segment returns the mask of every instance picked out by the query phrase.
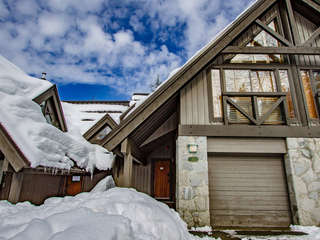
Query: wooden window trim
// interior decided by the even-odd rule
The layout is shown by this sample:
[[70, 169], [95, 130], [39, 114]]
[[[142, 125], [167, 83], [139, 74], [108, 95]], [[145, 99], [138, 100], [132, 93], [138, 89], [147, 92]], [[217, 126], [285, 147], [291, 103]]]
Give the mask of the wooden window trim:
[[[305, 67], [299, 67], [297, 68], [298, 72], [299, 83], [302, 91], [302, 95], [303, 101], [305, 108], [305, 113], [307, 117], [308, 122], [311, 123], [317, 124], [320, 123], [319, 116], [320, 118], [319, 112], [318, 105], [316, 101], [316, 97], [314, 87], [313, 71], [315, 70], [319, 70], [320, 72], [320, 67], [309, 67], [303, 66]], [[304, 90], [304, 86], [303, 85], [301, 71], [308, 71], [310, 78], [310, 82], [312, 94], [316, 108], [315, 106], [316, 110], [317, 118], [311, 118], [310, 115], [308, 108], [307, 102]]]
[[[291, 94], [292, 102], [294, 110], [295, 118], [290, 118], [288, 112], [288, 108], [286, 98], [283, 102], [284, 112], [282, 111], [283, 116], [285, 117], [285, 121], [287, 125], [299, 123], [300, 119], [298, 111], [298, 107], [296, 97], [296, 92], [293, 81], [293, 75], [291, 71], [290, 65], [286, 64], [285, 65], [279, 64], [273, 64], [269, 65], [261, 64], [247, 64], [240, 63], [236, 64], [224, 64], [213, 66], [212, 64], [207, 70], [207, 76], [209, 104], [208, 103], [209, 118], [210, 122], [215, 123], [224, 123], [225, 126], [229, 124], [227, 113], [227, 105], [228, 97], [226, 94], [232, 95], [232, 93], [226, 91], [226, 87], [225, 70], [260, 70], [264, 71], [268, 70], [274, 72], [275, 79], [277, 87], [277, 91], [275, 94], [281, 94], [280, 84], [281, 86], [279, 70], [285, 70], [288, 74], [288, 78], [289, 86]], [[220, 69], [220, 81], [222, 100], [222, 108], [221, 113], [223, 117], [221, 118], [214, 118], [213, 103], [212, 85], [211, 70], [214, 69]], [[251, 93], [254, 94], [260, 94], [258, 93]], [[239, 95], [240, 93], [234, 93]]]

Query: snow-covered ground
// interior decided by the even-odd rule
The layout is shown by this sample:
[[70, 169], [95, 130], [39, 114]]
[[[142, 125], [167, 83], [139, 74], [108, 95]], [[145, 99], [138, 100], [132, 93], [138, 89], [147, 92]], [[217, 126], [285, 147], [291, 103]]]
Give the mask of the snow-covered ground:
[[107, 191], [90, 193], [80, 193], [74, 197], [54, 198], [47, 199], [43, 205], [39, 206], [35, 206], [27, 202], [12, 205], [6, 201], [0, 201], [0, 239], [5, 240], [9, 239], [16, 240], [85, 240], [91, 239], [96, 240], [117, 240], [133, 239], [146, 240], [160, 239], [173, 240], [195, 239], [188, 232], [186, 224], [182, 221], [177, 213], [166, 205], [157, 201], [145, 194], [137, 192], [133, 189], [119, 188], [113, 188]]
[[[14, 205], [6, 201], [0, 201], [0, 240], [86, 240], [90, 239], [97, 240], [161, 240], [211, 240], [215, 238], [209, 236], [201, 238], [190, 234], [187, 229], [187, 225], [182, 221], [177, 212], [162, 203], [157, 201], [144, 193], [140, 193], [133, 189], [121, 188], [113, 188], [103, 192], [103, 186], [110, 184], [105, 178], [92, 193], [81, 193], [73, 197], [66, 197], [62, 198], [58, 197], [47, 199], [43, 205], [39, 206], [32, 205], [28, 202], [19, 203]], [[314, 227], [309, 227], [293, 226], [291, 230], [302, 231], [310, 234], [303, 236], [286, 236], [258, 237], [238, 236], [233, 230], [228, 233], [242, 239], [251, 240], [269, 239], [270, 240], [315, 240], [320, 239], [320, 228]], [[211, 227], [204, 227], [204, 228], [192, 229], [198, 231], [211, 231]]]

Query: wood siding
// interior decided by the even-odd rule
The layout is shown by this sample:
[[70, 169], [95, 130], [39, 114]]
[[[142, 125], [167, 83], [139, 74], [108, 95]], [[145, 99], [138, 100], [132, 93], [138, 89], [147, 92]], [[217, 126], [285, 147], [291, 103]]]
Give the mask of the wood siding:
[[[297, 12], [296, 11], [294, 12], [299, 38], [301, 43], [303, 43], [309, 39], [309, 38], [312, 34], [319, 27], [307, 19]], [[309, 55], [303, 55], [297, 57], [297, 65], [309, 67], [307, 66], [320, 66], [320, 56], [316, 55], [315, 56]], [[317, 37], [314, 42], [310, 45], [313, 47], [320, 47], [320, 37]]]
[[210, 124], [209, 117], [208, 86], [205, 72], [202, 71], [188, 84], [183, 88], [181, 89], [180, 94], [180, 124], [191, 125], [191, 124], [200, 125], [206, 125]]
[[210, 216], [212, 225], [222, 227], [232, 226], [235, 227], [288, 227], [291, 222], [291, 217], [289, 207], [287, 188], [285, 180], [285, 176], [281, 157], [240, 156], [209, 155], [208, 161], [209, 173]]
[[149, 163], [148, 165], [144, 166], [145, 165], [133, 164], [132, 182], [132, 186], [138, 191], [143, 192], [149, 195], [151, 195], [151, 164]]

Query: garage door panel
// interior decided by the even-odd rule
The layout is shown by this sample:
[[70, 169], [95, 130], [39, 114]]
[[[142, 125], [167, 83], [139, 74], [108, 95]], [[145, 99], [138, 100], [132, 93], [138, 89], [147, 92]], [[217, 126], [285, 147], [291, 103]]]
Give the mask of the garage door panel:
[[[213, 216], [213, 222], [219, 222], [221, 226], [242, 227], [248, 227], [246, 226], [255, 227], [288, 227], [288, 216], [283, 216], [279, 217], [279, 216], [276, 217], [268, 215], [258, 216], [250, 216], [234, 215], [232, 216], [224, 215]], [[275, 218], [276, 220], [276, 226], [275, 223]]]
[[274, 156], [270, 157], [254, 156], [209, 156], [208, 160], [209, 174], [210, 212], [212, 224], [215, 226], [235, 226], [258, 227], [270, 227], [289, 226], [290, 222], [290, 216], [287, 189], [282, 161], [281, 157]]
[[223, 209], [230, 210], [254, 210], [259, 211], [278, 210], [282, 210], [287, 206], [286, 202], [277, 203], [276, 201], [259, 201], [251, 200], [247, 201], [235, 200], [219, 200], [213, 199], [213, 200], [215, 204], [212, 208], [210, 206], [210, 209], [214, 209], [223, 210]]
[[238, 216], [262, 216], [269, 215], [275, 218], [280, 217], [289, 217], [289, 215], [287, 211], [271, 210], [265, 211], [261, 211], [243, 210], [224, 210], [226, 209], [220, 210], [214, 209], [212, 210], [215, 216]]
[[[250, 201], [269, 202], [275, 204], [283, 204], [287, 205], [287, 202], [288, 200], [286, 196], [261, 196], [257, 194], [256, 195], [246, 196], [248, 195], [232, 196], [221, 196], [221, 195], [213, 197], [213, 201], [230, 201], [234, 200], [239, 201]], [[214, 206], [213, 207], [214, 209]]]

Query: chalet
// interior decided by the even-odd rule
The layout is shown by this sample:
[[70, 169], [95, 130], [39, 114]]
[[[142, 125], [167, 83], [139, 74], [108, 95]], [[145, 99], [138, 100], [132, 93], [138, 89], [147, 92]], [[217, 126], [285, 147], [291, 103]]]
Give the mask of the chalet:
[[91, 190], [99, 180], [112, 173], [110, 171], [113, 155], [98, 145], [93, 145], [80, 138], [75, 137], [73, 126], [69, 119], [65, 118], [56, 86], [47, 81], [45, 77], [38, 79], [28, 76], [0, 55], [0, 88], [1, 102], [0, 131], [0, 199], [8, 200], [13, 203], [25, 201], [29, 201], [35, 204], [41, 204], [47, 197], [56, 196], [74, 195], [80, 192]]
[[320, 3], [316, 0], [258, 0], [219, 35], [193, 57], [162, 85], [141, 103], [133, 107], [113, 130], [100, 141], [101, 145], [117, 155], [112, 172], [118, 186], [134, 187], [177, 209], [183, 219], [191, 226], [211, 225], [215, 227], [287, 227], [291, 224], [320, 225], [320, 101]]

